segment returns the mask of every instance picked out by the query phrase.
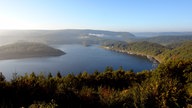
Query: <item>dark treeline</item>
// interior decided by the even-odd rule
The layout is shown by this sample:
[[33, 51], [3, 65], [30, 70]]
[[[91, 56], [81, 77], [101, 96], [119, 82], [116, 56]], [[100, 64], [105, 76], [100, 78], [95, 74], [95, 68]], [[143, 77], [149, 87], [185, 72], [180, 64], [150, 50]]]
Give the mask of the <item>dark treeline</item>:
[[106, 67], [105, 72], [100, 72], [96, 71], [92, 74], [88, 74], [87, 72], [81, 73], [77, 75], [69, 74], [67, 76], [63, 76], [58, 72], [56, 76], [53, 77], [51, 73], [46, 76], [42, 74], [36, 75], [35, 73], [27, 74], [23, 76], [19, 76], [14, 74], [11, 81], [6, 81], [2, 73], [0, 75], [0, 104], [2, 108], [9, 108], [24, 107], [37, 108], [48, 107], [52, 108], [57, 107], [57, 108], [72, 107], [118, 107], [141, 108], [145, 107], [150, 108], [155, 108], [164, 107], [177, 108], [190, 107], [192, 103], [192, 99], [191, 95], [192, 91], [192, 61], [168, 61], [160, 64], [155, 70], [149, 71], [144, 71], [137, 73], [131, 71], [126, 71], [121, 67], [117, 70], [115, 70], [111, 67]]

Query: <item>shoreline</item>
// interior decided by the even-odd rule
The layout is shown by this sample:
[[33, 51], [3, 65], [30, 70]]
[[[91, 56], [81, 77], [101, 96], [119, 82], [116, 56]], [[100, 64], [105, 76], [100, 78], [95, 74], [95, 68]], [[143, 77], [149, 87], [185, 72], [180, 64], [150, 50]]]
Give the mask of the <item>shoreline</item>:
[[20, 56], [16, 56], [4, 57], [0, 57], [0, 61], [9, 60], [13, 60], [26, 59], [37, 58], [41, 58], [52, 57], [56, 57], [61, 56], [66, 54], [64, 51], [63, 54], [51, 54], [47, 55], [49, 54], [45, 55], [22, 55], [22, 57]]
[[155, 64], [157, 64], [161, 63], [161, 61], [154, 57], [149, 55], [139, 54], [141, 53], [136, 53], [124, 50], [121, 50], [110, 48], [111, 47], [101, 46], [103, 48], [109, 50], [118, 52], [127, 54], [132, 55], [136, 55], [145, 57], [151, 61]]

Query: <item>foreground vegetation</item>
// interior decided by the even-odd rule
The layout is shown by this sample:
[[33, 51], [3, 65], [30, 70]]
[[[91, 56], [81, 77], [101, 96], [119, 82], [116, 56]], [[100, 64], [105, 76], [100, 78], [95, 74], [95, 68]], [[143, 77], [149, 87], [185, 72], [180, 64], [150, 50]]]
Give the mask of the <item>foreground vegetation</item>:
[[137, 73], [130, 71], [126, 71], [121, 67], [117, 70], [115, 70], [111, 67], [107, 67], [104, 72], [97, 72], [97, 71], [92, 74], [88, 74], [87, 72], [81, 73], [77, 75], [70, 74], [66, 76], [63, 76], [58, 72], [56, 76], [52, 76], [51, 73], [46, 76], [42, 74], [35, 75], [35, 73], [27, 74], [23, 76], [19, 76], [14, 74], [11, 81], [6, 81], [4, 76], [0, 73], [0, 103], [1, 107], [5, 108], [18, 107], [25, 107], [36, 108], [49, 107], [51, 108], [56, 107], [60, 108], [69, 107], [119, 107], [140, 108], [147, 107], [151, 108], [157, 107], [157, 108], [161, 107], [165, 108], [166, 107], [176, 108], [189, 107], [192, 103], [192, 90], [191, 92], [192, 84], [192, 61], [168, 61], [160, 64], [156, 70], [150, 71], [144, 71]]

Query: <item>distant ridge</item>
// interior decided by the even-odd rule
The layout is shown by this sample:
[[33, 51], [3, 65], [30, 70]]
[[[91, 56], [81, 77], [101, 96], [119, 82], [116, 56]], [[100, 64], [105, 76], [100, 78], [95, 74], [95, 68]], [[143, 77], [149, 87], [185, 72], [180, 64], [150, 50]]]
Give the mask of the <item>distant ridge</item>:
[[186, 41], [192, 40], [192, 35], [182, 35], [172, 36], [168, 36], [164, 35], [166, 36], [160, 36], [147, 38], [141, 39], [137, 41], [146, 41], [156, 43], [158, 43], [162, 45], [167, 45], [175, 43], [178, 43]]
[[[98, 43], [102, 40], [104, 39], [119, 40], [126, 40], [130, 38], [134, 38], [135, 36], [129, 32], [119, 32], [102, 30], [98, 30], [84, 29], [85, 30], [77, 29], [64, 29], [62, 30], [6, 30], [4, 31], [0, 30], [0, 39], [1, 37], [0, 44], [2, 44], [8, 42], [15, 42], [19, 40], [27, 41], [31, 40], [31, 41], [47, 43], [48, 44], [77, 44], [86, 42], [87, 43], [93, 44]], [[2, 37], [4, 38], [1, 38]]]
[[134, 36], [143, 37], [150, 37], [163, 36], [177, 36], [188, 35], [192, 35], [192, 32], [132, 32], [132, 34], [136, 35]]
[[[0, 34], [1, 32], [0, 36], [12, 36], [18, 34], [24, 36], [31, 36], [31, 34], [38, 34], [39, 36], [42, 35], [46, 35], [44, 34], [48, 35], [49, 33], [54, 34], [59, 34], [63, 33], [63, 35], [71, 34], [75, 35], [73, 34], [79, 35], [79, 34], [83, 35], [81, 34], [88, 35], [89, 33], [98, 34], [103, 34], [111, 36], [118, 36], [120, 35], [130, 37], [134, 37], [134, 35], [132, 33], [128, 32], [120, 32], [112, 31], [104, 30], [100, 30], [84, 29], [62, 29], [60, 30], [0, 30]], [[14, 33], [16, 34], [13, 34]]]

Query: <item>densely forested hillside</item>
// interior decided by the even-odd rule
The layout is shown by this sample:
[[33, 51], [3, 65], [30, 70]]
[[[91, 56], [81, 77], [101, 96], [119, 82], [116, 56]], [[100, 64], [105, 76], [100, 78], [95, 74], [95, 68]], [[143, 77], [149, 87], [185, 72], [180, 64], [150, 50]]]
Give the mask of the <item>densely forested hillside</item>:
[[179, 45], [174, 45], [176, 46], [172, 49], [164, 52], [159, 56], [165, 60], [171, 59], [172, 60], [176, 59], [177, 60], [181, 59], [182, 60], [192, 60], [192, 41], [187, 41], [185, 42], [177, 44]]
[[180, 36], [164, 36], [152, 37], [147, 39], [143, 39], [148, 41], [151, 42], [158, 43], [163, 45], [167, 45], [175, 43], [182, 42], [190, 40], [192, 40], [192, 35], [183, 35], [185, 36], [182, 35]]
[[3, 59], [18, 59], [23, 58], [38, 57], [55, 56], [59, 56], [65, 54], [63, 51], [53, 48], [47, 45], [41, 43], [31, 42], [19, 42], [15, 43], [6, 45], [0, 46], [0, 57], [1, 61]]
[[164, 46], [161, 45], [156, 43], [146, 42], [148, 41], [144, 41], [142, 42], [136, 42], [130, 43], [122, 42], [108, 43], [104, 45], [105, 46], [103, 47], [108, 49], [117, 51], [126, 53], [131, 54], [141, 55], [144, 56], [153, 57], [159, 60], [160, 62], [160, 59], [156, 58], [157, 56], [158, 55], [167, 50], [170, 50]]
[[104, 48], [121, 52], [123, 52], [131, 54], [136, 54], [146, 56], [150, 56], [156, 59], [161, 62], [166, 60], [169, 59], [179, 59], [184, 60], [182, 59], [188, 60], [186, 59], [191, 59], [192, 55], [191, 56], [192, 52], [192, 41], [188, 41], [180, 43], [175, 44], [171, 44], [167, 46], [165, 46], [155, 43], [148, 42], [144, 41], [140, 42], [136, 42], [130, 43], [122, 42], [118, 41], [120, 42], [110, 42], [103, 44]]
[[165, 51], [166, 49], [167, 51], [167, 48], [161, 45], [154, 43], [152, 43], [144, 41], [143, 42], [139, 42], [133, 43], [128, 44], [127, 48], [126, 49], [131, 52], [145, 54], [143, 55], [148, 55], [155, 56]]

